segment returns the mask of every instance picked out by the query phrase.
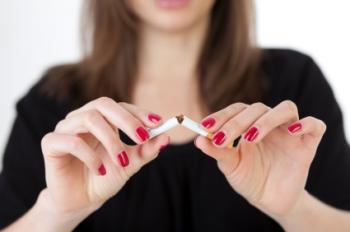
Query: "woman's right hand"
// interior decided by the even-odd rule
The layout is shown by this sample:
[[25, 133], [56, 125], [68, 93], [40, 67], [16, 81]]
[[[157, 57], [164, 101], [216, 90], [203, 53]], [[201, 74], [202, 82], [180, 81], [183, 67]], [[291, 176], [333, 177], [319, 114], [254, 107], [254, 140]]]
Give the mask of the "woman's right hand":
[[[41, 193], [50, 199], [50, 203], [56, 212], [71, 214], [85, 212], [91, 213], [98, 208], [107, 200], [118, 192], [132, 175], [136, 173], [141, 167], [156, 157], [161, 147], [169, 144], [169, 138], [166, 134], [150, 139], [146, 128], [152, 128], [158, 126], [161, 122], [161, 118], [157, 115], [127, 103], [117, 103], [111, 99], [103, 97], [88, 103], [79, 109], [68, 114], [66, 118], [58, 123], [54, 131], [44, 136], [42, 140], [42, 149], [44, 156], [47, 188]], [[131, 138], [137, 144], [133, 146], [124, 144], [119, 137], [118, 130], [121, 130]]]

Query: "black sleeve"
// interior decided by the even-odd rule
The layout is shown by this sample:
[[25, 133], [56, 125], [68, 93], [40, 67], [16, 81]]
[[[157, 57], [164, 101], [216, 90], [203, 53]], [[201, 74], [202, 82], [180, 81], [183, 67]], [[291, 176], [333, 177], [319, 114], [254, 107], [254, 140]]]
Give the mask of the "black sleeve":
[[45, 186], [45, 182], [44, 167], [40, 143], [43, 135], [52, 130], [57, 120], [57, 115], [52, 112], [54, 105], [47, 101], [37, 93], [39, 87], [35, 87], [30, 90], [28, 94], [19, 101], [16, 106], [17, 114], [5, 151], [3, 159], [3, 169], [0, 175], [0, 229], [12, 223], [26, 212], [35, 202], [39, 193]]
[[304, 78], [301, 79], [298, 87], [299, 91], [296, 96], [296, 101], [299, 107], [301, 117], [310, 116], [316, 117], [324, 121], [327, 126], [327, 130], [319, 146], [318, 151], [311, 167], [307, 184], [307, 190], [322, 201], [338, 208], [350, 210], [350, 149], [345, 137], [342, 113], [329, 84], [319, 68], [311, 58], [307, 57], [304, 68]]

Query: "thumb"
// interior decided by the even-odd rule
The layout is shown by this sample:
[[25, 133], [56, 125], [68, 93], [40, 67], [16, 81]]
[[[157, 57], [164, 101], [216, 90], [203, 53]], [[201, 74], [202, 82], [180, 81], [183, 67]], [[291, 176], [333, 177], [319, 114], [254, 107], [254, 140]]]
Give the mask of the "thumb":
[[139, 145], [131, 146], [127, 146], [127, 151], [130, 155], [129, 160], [130, 158], [130, 165], [126, 168], [131, 168], [133, 173], [137, 171], [143, 166], [157, 157], [161, 148], [169, 144], [170, 138], [167, 134], [163, 134], [151, 139], [145, 143]]
[[238, 152], [236, 148], [216, 147], [212, 142], [212, 141], [207, 138], [202, 136], [198, 136], [195, 141], [195, 144], [197, 148], [207, 155], [213, 158], [217, 161], [218, 166], [225, 176], [228, 175], [234, 171], [237, 167], [239, 163], [239, 156]]

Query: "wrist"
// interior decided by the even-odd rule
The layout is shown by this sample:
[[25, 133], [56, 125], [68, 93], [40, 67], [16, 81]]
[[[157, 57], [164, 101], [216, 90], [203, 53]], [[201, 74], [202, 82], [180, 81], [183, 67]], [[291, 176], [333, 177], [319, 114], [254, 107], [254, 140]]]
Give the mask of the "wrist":
[[312, 215], [314, 215], [315, 203], [317, 200], [312, 196], [305, 190], [304, 190], [299, 199], [291, 210], [287, 213], [283, 215], [279, 215], [272, 217], [287, 231], [299, 231], [300, 228], [310, 227], [311, 230], [315, 222], [313, 222], [313, 218]]
[[[56, 231], [55, 228], [57, 228], [57, 231], [71, 231], [81, 222], [92, 213], [101, 206], [93, 206], [82, 209], [75, 211], [67, 211], [61, 210], [59, 206], [55, 204], [49, 193], [47, 189], [44, 189], [40, 194], [32, 210], [34, 211], [36, 215], [46, 219], [41, 222], [46, 224], [51, 231]], [[46, 227], [42, 223], [41, 228]]]

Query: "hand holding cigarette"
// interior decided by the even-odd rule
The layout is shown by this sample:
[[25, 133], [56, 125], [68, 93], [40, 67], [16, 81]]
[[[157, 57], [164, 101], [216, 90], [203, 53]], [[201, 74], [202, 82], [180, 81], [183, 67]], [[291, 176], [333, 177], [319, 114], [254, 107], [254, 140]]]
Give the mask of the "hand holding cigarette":
[[[303, 212], [303, 208], [310, 195], [306, 192], [305, 187], [309, 169], [326, 128], [325, 124], [320, 120], [313, 117], [299, 118], [297, 105], [290, 101], [284, 101], [273, 108], [260, 103], [248, 105], [241, 103], [233, 104], [208, 116], [202, 121], [202, 125], [210, 132], [215, 133], [213, 142], [209, 141], [200, 135], [194, 144], [205, 154], [215, 159], [220, 170], [234, 190], [263, 212], [273, 218], [278, 215], [277, 219], [285, 218], [289, 219], [291, 212]], [[242, 135], [243, 135], [236, 149], [219, 149]]]

